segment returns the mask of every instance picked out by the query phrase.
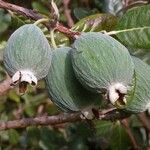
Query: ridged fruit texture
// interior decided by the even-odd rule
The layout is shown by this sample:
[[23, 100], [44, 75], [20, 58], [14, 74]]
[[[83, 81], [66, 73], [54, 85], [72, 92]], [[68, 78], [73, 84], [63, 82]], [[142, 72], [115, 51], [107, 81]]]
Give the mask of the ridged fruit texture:
[[75, 73], [80, 82], [88, 89], [99, 93], [103, 91], [107, 91], [107, 90], [112, 84], [119, 83], [124, 84], [122, 85], [127, 86], [131, 83], [134, 70], [134, 65], [131, 58], [129, 53], [125, 46], [124, 46], [116, 40], [113, 38], [107, 35], [100, 33], [95, 33], [89, 32], [91, 33], [85, 33], [76, 39], [73, 45], [72, 56], [72, 62]]
[[6, 50], [5, 48], [4, 55], [4, 64], [6, 68], [6, 69], [10, 76], [13, 76], [17, 71], [22, 70], [27, 70], [31, 71], [35, 75], [38, 80], [41, 79], [47, 75], [50, 66], [51, 60], [51, 49], [49, 44], [42, 31], [36, 25], [30, 24], [26, 24], [15, 31], [10, 37], [7, 43]]
[[49, 72], [46, 78], [46, 86], [48, 90], [49, 96], [54, 103], [63, 110], [67, 112], [70, 111], [78, 111], [93, 104], [100, 103], [101, 99], [101, 98], [99, 95], [95, 94], [92, 93], [83, 88], [76, 78], [74, 74], [71, 62], [70, 51], [71, 53], [71, 48], [67, 47], [62, 47], [64, 48], [59, 48], [54, 51], [53, 51], [51, 67], [50, 66]]
[[132, 57], [135, 65], [135, 83], [133, 92], [127, 99], [127, 103], [125, 109], [129, 111], [137, 113], [142, 112], [150, 108], [150, 66], [138, 58], [134, 57]]

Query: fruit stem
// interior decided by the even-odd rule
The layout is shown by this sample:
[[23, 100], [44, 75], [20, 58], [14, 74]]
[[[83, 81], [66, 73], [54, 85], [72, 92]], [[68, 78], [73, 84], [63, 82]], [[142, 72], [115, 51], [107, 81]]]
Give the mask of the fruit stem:
[[57, 48], [57, 47], [54, 36], [54, 30], [53, 29], [51, 30], [50, 31], [51, 42], [53, 47], [53, 48]]
[[34, 25], [36, 25], [36, 26], [41, 23], [46, 22], [48, 22], [50, 20], [46, 18], [41, 18], [43, 19], [40, 19], [35, 22], [34, 21]]

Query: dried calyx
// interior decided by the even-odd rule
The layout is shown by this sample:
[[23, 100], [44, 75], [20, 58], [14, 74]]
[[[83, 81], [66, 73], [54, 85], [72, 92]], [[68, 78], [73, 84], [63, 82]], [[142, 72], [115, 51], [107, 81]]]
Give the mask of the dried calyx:
[[111, 85], [110, 84], [107, 95], [108, 97], [108, 98], [113, 105], [121, 106], [121, 107], [125, 106], [126, 102], [126, 98], [125, 96], [127, 95], [127, 91], [128, 91], [127, 87], [121, 83], [116, 83]]
[[37, 79], [33, 73], [34, 72], [32, 72], [28, 70], [21, 70], [19, 71], [18, 71], [14, 74], [12, 78], [13, 84], [14, 85], [19, 84], [19, 92], [24, 93], [26, 91], [27, 87], [28, 83], [29, 84], [32, 86], [38, 85], [37, 84]]

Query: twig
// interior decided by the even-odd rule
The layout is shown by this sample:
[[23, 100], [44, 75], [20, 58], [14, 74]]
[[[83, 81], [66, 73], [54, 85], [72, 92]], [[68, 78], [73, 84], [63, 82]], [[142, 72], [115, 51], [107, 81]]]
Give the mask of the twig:
[[[44, 18], [43, 16], [34, 11], [33, 10], [22, 7], [9, 3], [5, 2], [1, 0], [0, 1], [0, 8], [7, 9], [5, 10], [10, 10], [19, 14], [25, 16], [30, 19], [34, 20], [38, 20]], [[69, 29], [65, 27], [59, 23], [56, 24], [52, 21], [48, 23], [43, 23], [48, 29], [53, 28], [54, 28], [59, 31], [66, 34], [71, 37], [74, 38], [74, 35], [80, 35], [80, 33], [78, 32], [74, 32]]]
[[69, 36], [73, 38], [75, 38], [76, 35], [80, 35], [82, 33], [70, 30], [59, 23], [59, 25], [58, 23], [55, 27], [55, 29], [63, 33], [68, 35]]
[[127, 119], [123, 119], [122, 121], [121, 119], [121, 122], [127, 133], [131, 141], [133, 148], [133, 149], [137, 150], [135, 149], [138, 149], [138, 146], [135, 139], [129, 126], [128, 120]]
[[123, 111], [121, 110], [116, 109], [112, 109], [112, 111], [109, 107], [108, 111], [106, 110], [103, 111], [102, 109], [99, 113], [99, 119], [102, 120], [109, 120], [114, 121], [120, 119], [122, 119], [130, 117], [131, 114]]
[[147, 117], [145, 113], [146, 112], [141, 112], [143, 113], [138, 114], [138, 117], [141, 122], [146, 129], [150, 132], [150, 121]]
[[81, 120], [80, 118], [80, 114], [79, 113], [76, 113], [72, 114], [67, 114], [52, 116], [46, 116], [31, 118], [25, 118], [18, 120], [4, 122], [0, 122], [0, 130], [12, 129], [13, 127], [13, 129], [18, 128], [24, 128], [28, 126], [35, 125], [52, 125], [68, 122], [75, 122]]
[[67, 19], [68, 25], [70, 27], [72, 27], [74, 24], [74, 22], [71, 16], [71, 9], [70, 11], [68, 4], [69, 6], [70, 0], [63, 0], [64, 9], [64, 13]]
[[[82, 120], [80, 116], [81, 116], [81, 113], [72, 113], [68, 114], [63, 114], [52, 116], [41, 116], [33, 118], [25, 118], [18, 120], [8, 121], [4, 122], [0, 122], [0, 131], [3, 130], [19, 128], [24, 128], [26, 127], [36, 125], [34, 126], [41, 125], [56, 125], [68, 122], [75, 122], [80, 121]], [[122, 115], [122, 112], [117, 110], [113, 111], [110, 112], [106, 114], [101, 114], [99, 118], [101, 119], [99, 120], [113, 120], [117, 119], [124, 118], [128, 117], [128, 115]], [[116, 112], [118, 112], [117, 114], [116, 116]]]
[[13, 11], [18, 13], [19, 14], [20, 14], [34, 20], [38, 20], [43, 18], [43, 16], [38, 14], [34, 11], [33, 10], [24, 8], [10, 3], [5, 2], [1, 0], [0, 1], [0, 8], [4, 8], [4, 9]]

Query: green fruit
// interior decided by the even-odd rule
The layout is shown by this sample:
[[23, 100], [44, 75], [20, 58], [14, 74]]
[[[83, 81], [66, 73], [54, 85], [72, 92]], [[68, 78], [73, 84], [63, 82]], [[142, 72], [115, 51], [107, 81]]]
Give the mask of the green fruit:
[[18, 81], [22, 83], [29, 83], [33, 85], [37, 84], [37, 80], [44, 78], [47, 74], [50, 66], [51, 60], [51, 49], [49, 44], [42, 31], [36, 25], [32, 24], [28, 24], [21, 27], [14, 32], [10, 37], [7, 43], [6, 50], [5, 48], [4, 55], [4, 64], [9, 75], [12, 76], [12, 79], [14, 83], [18, 82]]
[[134, 87], [132, 92], [129, 96], [128, 94], [126, 100], [126, 105], [124, 107], [125, 110], [136, 113], [142, 112], [150, 108], [150, 66], [138, 58], [134, 57], [132, 57], [135, 65], [135, 72]]
[[96, 104], [100, 102], [100, 98], [99, 94], [94, 94], [84, 89], [75, 77], [72, 66], [70, 56], [71, 48], [67, 47], [62, 47], [64, 48], [59, 48], [54, 51], [53, 51], [51, 67], [50, 66], [49, 72], [46, 78], [46, 85], [48, 90], [49, 96], [54, 103], [65, 112], [74, 111], [79, 111], [84, 108]]
[[113, 103], [123, 94], [127, 94], [127, 88], [132, 81], [132, 77], [134, 73], [134, 65], [128, 51], [123, 45], [113, 38], [107, 35], [100, 33], [96, 33], [88, 32], [90, 33], [85, 33], [76, 39], [73, 45], [72, 56], [72, 62], [73, 66], [76, 76], [83, 85], [83, 86], [92, 91], [99, 93], [106, 93], [110, 101]]

